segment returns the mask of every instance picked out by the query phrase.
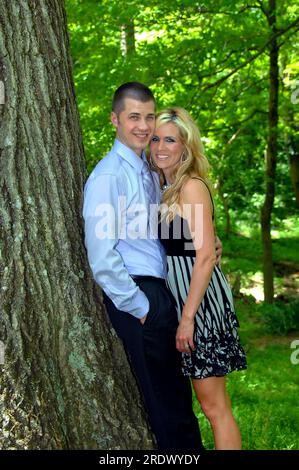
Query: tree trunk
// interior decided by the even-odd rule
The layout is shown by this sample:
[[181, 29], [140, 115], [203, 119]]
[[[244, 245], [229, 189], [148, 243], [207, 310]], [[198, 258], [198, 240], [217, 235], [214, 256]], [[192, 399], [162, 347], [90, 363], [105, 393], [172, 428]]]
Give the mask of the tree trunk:
[[289, 148], [290, 152], [289, 156], [290, 174], [291, 179], [295, 194], [297, 207], [298, 206], [299, 208], [299, 158], [298, 147], [292, 143], [295, 138], [293, 138], [291, 144]]
[[227, 238], [228, 238], [231, 232], [231, 221], [229, 209], [228, 201], [224, 194], [223, 185], [223, 181], [222, 177], [218, 177], [218, 183], [217, 187], [219, 196], [222, 202], [225, 216], [225, 234]]
[[[274, 36], [270, 44], [269, 97], [268, 128], [268, 135], [266, 157], [266, 186], [265, 199], [261, 211], [262, 242], [263, 248], [263, 264], [264, 286], [264, 298], [267, 303], [272, 303], [274, 296], [273, 262], [272, 251], [271, 228], [271, 216], [273, 208], [275, 193], [275, 181], [277, 153], [277, 136], [278, 114], [278, 95], [279, 85], [278, 54], [279, 50], [276, 39]], [[268, 20], [270, 28], [270, 33], [274, 35], [277, 31], [276, 26], [276, 0], [269, 0]]]
[[126, 24], [121, 25], [121, 47], [122, 53], [125, 57], [135, 52], [135, 33], [134, 20], [132, 19], [128, 19], [130, 20], [127, 20]]
[[0, 365], [0, 412], [3, 419], [1, 449], [75, 449], [152, 449], [152, 437], [147, 426], [142, 404], [122, 347], [106, 317], [101, 300], [101, 292], [92, 280], [84, 247], [81, 212], [82, 208], [82, 191], [85, 178], [85, 164], [73, 84], [64, 6], [62, 0], [22, 0], [16, 1], [2, 0], [0, 4], [0, 80], [5, 84], [5, 103], [0, 106], [0, 169], [1, 203], [0, 207], [1, 239], [0, 253], [1, 319], [0, 339], [5, 346], [4, 365]]

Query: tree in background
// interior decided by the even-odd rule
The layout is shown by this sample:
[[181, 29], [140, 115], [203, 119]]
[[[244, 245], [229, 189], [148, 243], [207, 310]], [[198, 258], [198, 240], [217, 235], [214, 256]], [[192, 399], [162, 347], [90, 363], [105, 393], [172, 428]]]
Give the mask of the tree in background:
[[222, 208], [219, 215], [228, 236], [242, 220], [261, 231], [263, 243], [264, 282], [265, 300], [273, 302], [273, 267], [271, 241], [271, 227], [282, 219], [294, 214], [296, 206], [295, 192], [298, 186], [296, 140], [296, 125], [299, 110], [291, 103], [292, 88], [285, 72], [296, 69], [296, 34], [299, 28], [298, 5], [283, 1], [277, 3], [273, 0], [249, 2], [227, 0], [198, 2], [191, 0], [174, 0], [162, 2], [149, 0], [143, 5], [135, 0], [120, 3], [113, 0], [67, 0], [68, 18], [72, 41], [72, 52], [75, 63], [75, 75], [89, 171], [110, 147], [113, 133], [109, 120], [111, 97], [115, 88], [124, 81], [139, 80], [148, 84], [155, 93], [160, 108], [170, 104], [186, 107], [198, 121], [213, 170], [213, 175]]

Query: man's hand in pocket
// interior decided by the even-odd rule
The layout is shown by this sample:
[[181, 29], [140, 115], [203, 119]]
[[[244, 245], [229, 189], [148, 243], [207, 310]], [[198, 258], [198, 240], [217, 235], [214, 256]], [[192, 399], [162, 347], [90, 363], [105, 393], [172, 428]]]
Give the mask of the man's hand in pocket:
[[147, 317], [147, 313], [145, 316], [140, 319], [140, 321], [142, 324], [142, 326], [145, 322]]

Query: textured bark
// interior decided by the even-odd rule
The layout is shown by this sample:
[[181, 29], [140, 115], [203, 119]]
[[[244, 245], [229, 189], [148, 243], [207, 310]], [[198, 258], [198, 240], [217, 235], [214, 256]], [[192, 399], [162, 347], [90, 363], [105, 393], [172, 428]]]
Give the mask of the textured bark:
[[225, 216], [225, 234], [228, 238], [231, 232], [231, 221], [228, 201], [224, 194], [223, 181], [223, 177], [219, 177], [217, 187], [219, 196], [222, 202], [223, 207]]
[[132, 19], [128, 19], [126, 23], [126, 24], [121, 25], [121, 49], [124, 56], [127, 56], [135, 52], [135, 31], [134, 20]]
[[1, 196], [0, 212], [1, 232], [0, 272], [1, 306], [0, 340], [5, 344], [4, 365], [0, 365], [0, 412], [2, 423], [1, 448], [55, 449], [78, 448], [121, 449], [152, 448], [152, 438], [147, 426], [142, 404], [122, 347], [107, 319], [101, 301], [101, 292], [92, 280], [83, 243], [82, 217], [82, 191], [86, 175], [83, 150], [73, 84], [63, 0], [0, 0], [0, 79], [5, 84], [5, 103], [0, 106], [0, 174]]
[[[298, 126], [298, 120], [296, 120], [293, 106], [288, 109], [286, 114], [284, 116], [284, 120], [286, 123], [285, 149], [289, 156], [289, 169], [290, 177], [294, 191], [296, 203], [297, 207], [299, 207], [299, 138], [297, 130]], [[284, 61], [283, 67], [285, 63]], [[286, 58], [283, 59], [286, 60]]]
[[290, 175], [296, 199], [296, 203], [299, 208], [299, 160], [298, 145], [296, 148], [295, 144], [290, 150], [293, 150], [293, 153], [290, 153], [289, 158], [290, 171]]
[[263, 264], [264, 286], [264, 297], [266, 302], [273, 303], [274, 292], [272, 244], [271, 233], [271, 217], [275, 195], [275, 184], [277, 153], [277, 136], [278, 114], [279, 69], [278, 68], [278, 56], [279, 50], [275, 33], [277, 32], [276, 25], [276, 0], [269, 0], [268, 20], [271, 33], [273, 37], [270, 43], [270, 59], [269, 82], [269, 100], [268, 123], [268, 135], [266, 157], [266, 186], [265, 199], [261, 211], [262, 244], [263, 246]]

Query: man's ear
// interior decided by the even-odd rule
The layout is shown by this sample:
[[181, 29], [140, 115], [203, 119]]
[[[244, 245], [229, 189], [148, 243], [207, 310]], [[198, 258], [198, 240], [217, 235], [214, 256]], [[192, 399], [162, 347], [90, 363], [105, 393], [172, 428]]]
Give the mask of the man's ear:
[[118, 118], [116, 113], [112, 111], [111, 114], [111, 121], [113, 125], [113, 126], [117, 128], [118, 124]]

